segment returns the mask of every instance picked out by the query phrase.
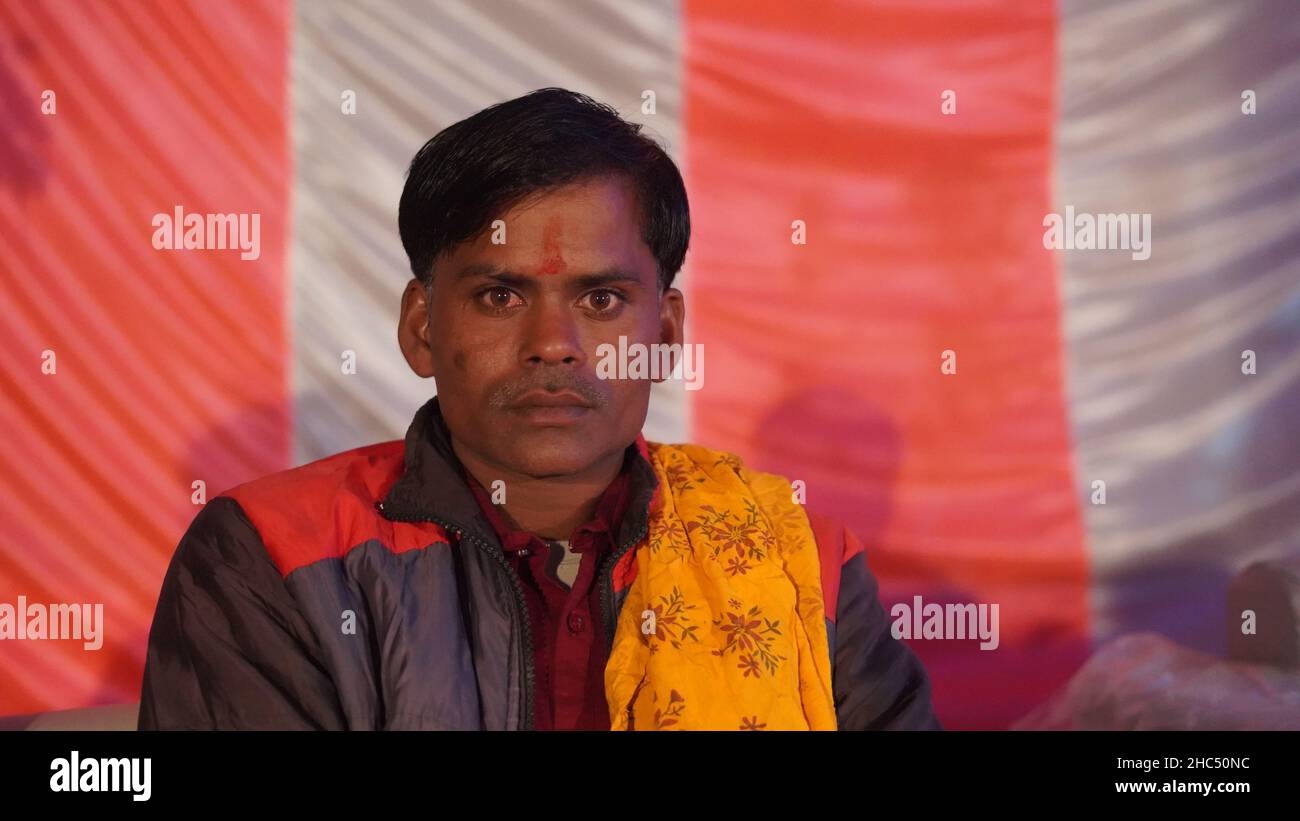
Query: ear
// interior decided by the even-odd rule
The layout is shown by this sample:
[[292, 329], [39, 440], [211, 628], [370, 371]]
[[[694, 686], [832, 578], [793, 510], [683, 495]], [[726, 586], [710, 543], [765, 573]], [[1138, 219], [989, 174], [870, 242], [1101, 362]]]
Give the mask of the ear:
[[672, 287], [667, 287], [660, 297], [660, 336], [659, 341], [664, 344], [681, 344], [684, 339], [684, 296], [680, 290]]
[[397, 333], [399, 346], [410, 368], [418, 375], [424, 378], [432, 377], [434, 373], [433, 355], [429, 339], [429, 308], [426, 289], [418, 279], [412, 278], [407, 284], [402, 296]]
[[[660, 312], [659, 321], [660, 329], [658, 341], [662, 344], [681, 346], [684, 340], [684, 296], [681, 291], [675, 288], [669, 287], [664, 290], [660, 297]], [[651, 381], [660, 382], [665, 381], [666, 377], [661, 377]]]

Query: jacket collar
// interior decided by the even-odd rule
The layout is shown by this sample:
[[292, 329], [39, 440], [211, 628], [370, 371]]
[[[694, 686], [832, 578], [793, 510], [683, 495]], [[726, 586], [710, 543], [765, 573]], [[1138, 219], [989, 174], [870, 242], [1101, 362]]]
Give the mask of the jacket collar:
[[[461, 473], [461, 464], [452, 447], [450, 436], [436, 394], [417, 411], [406, 434], [403, 473], [376, 507], [385, 518], [394, 521], [431, 521], [499, 548], [500, 544], [494, 528], [484, 515]], [[650, 514], [658, 502], [658, 481], [649, 459], [647, 441], [639, 434], [626, 450], [623, 470], [629, 472], [629, 502], [617, 530], [617, 548], [646, 532]]]

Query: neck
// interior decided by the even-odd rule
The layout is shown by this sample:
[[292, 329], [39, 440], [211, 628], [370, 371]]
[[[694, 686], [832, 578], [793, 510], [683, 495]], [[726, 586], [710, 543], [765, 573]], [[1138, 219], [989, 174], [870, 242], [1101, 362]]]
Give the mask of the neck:
[[492, 481], [503, 480], [507, 491], [505, 503], [499, 506], [515, 527], [546, 539], [567, 540], [575, 529], [593, 518], [601, 496], [622, 469], [624, 452], [620, 450], [575, 474], [540, 478], [514, 472], [464, 449], [453, 438], [451, 447], [472, 476], [491, 492]]

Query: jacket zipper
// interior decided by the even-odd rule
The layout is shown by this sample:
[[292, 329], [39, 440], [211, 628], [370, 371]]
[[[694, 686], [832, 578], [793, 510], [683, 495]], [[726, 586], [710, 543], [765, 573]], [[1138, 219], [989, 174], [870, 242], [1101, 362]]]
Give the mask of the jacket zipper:
[[424, 521], [434, 523], [456, 536], [458, 540], [467, 540], [483, 549], [502, 567], [511, 583], [515, 598], [517, 613], [521, 614], [522, 631], [524, 640], [525, 694], [522, 707], [523, 713], [523, 729], [529, 730], [533, 729], [534, 691], [535, 684], [534, 651], [529, 612], [521, 584], [516, 574], [504, 556], [493, 550], [489, 544], [467, 533], [459, 527], [439, 518], [425, 515], [414, 518], [406, 518], [386, 510], [380, 502], [379, 509], [394, 520], [407, 522]]
[[606, 642], [607, 646], [606, 654], [607, 658], [613, 647], [614, 635], [617, 625], [617, 618], [613, 611], [612, 576], [615, 565], [630, 548], [640, 542], [648, 532], [648, 517], [636, 535], [607, 558], [600, 577], [602, 614], [605, 621]]

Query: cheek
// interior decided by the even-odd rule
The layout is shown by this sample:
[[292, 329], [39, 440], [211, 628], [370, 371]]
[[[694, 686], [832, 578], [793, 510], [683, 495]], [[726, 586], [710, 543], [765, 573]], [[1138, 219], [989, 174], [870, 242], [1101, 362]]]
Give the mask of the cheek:
[[652, 382], [648, 380], [640, 380], [625, 379], [621, 380], [611, 380], [613, 400], [613, 404], [617, 409], [616, 416], [622, 420], [630, 420], [642, 413], [647, 408], [652, 388]]
[[490, 347], [457, 346], [451, 353], [449, 364], [457, 379], [466, 382], [482, 381], [487, 376], [497, 371], [500, 367], [497, 361], [498, 352]]
[[479, 339], [471, 340], [463, 337], [457, 340], [449, 339], [445, 343], [448, 347], [442, 359], [450, 377], [462, 383], [469, 383], [489, 381], [496, 374], [509, 367], [509, 347], [500, 339], [483, 340]]

